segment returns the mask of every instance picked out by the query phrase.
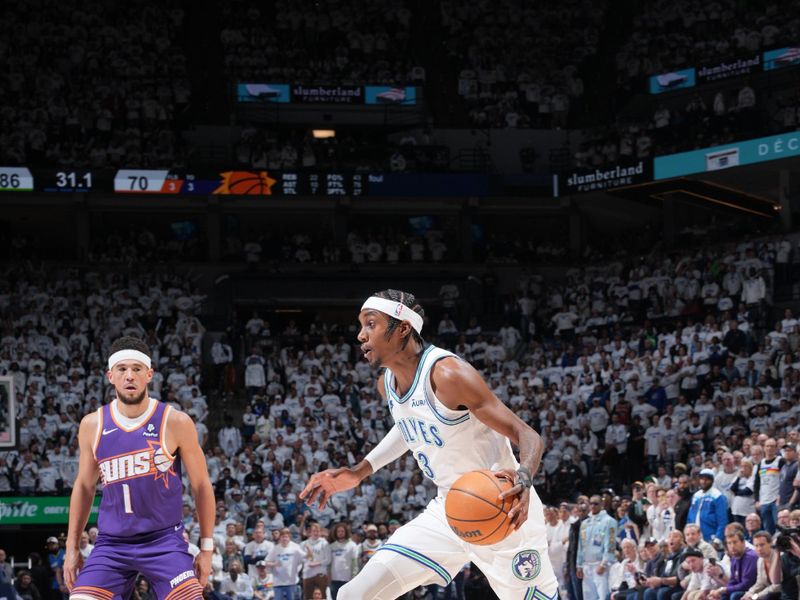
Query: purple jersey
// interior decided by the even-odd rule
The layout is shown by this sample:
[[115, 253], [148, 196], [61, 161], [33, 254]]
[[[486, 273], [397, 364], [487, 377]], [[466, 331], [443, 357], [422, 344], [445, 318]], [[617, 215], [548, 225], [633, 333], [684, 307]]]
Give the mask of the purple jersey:
[[103, 487], [103, 495], [99, 509], [98, 526], [101, 535], [128, 538], [165, 529], [180, 524], [182, 516], [182, 487], [180, 458], [169, 454], [164, 441], [168, 421], [172, 408], [162, 402], [154, 401], [149, 415], [136, 428], [128, 429], [116, 421], [110, 403], [98, 410], [99, 422], [95, 445], [95, 456], [98, 463]]

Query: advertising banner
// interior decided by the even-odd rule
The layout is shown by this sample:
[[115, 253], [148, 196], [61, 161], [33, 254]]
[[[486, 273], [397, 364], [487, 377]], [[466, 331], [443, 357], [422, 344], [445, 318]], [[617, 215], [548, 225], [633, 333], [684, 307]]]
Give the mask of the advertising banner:
[[645, 182], [652, 180], [652, 170], [649, 161], [638, 160], [639, 162], [618, 164], [594, 169], [577, 169], [560, 176], [558, 194], [567, 195], [615, 188]]
[[763, 67], [765, 71], [774, 70], [792, 66], [800, 64], [800, 47], [786, 47], [768, 51], [763, 53]]
[[[30, 497], [0, 497], [0, 526], [11, 525], [67, 524], [70, 498], [66, 496], [50, 496], [40, 497], [32, 496]], [[89, 518], [90, 523], [96, 522], [101, 497], [95, 497]]]
[[360, 86], [353, 86], [315, 85], [307, 86], [300, 84], [292, 86], [292, 102], [308, 104], [313, 103], [338, 104], [359, 104], [363, 103], [363, 88]]
[[416, 87], [365, 86], [365, 100], [366, 104], [385, 104], [416, 105]]
[[279, 83], [270, 82], [266, 83], [237, 83], [236, 94], [238, 103], [282, 103], [305, 104], [353, 104], [414, 106], [418, 102], [417, 88], [413, 86], [400, 87], [375, 85], [362, 86], [348, 85], [314, 85]]
[[650, 94], [659, 94], [680, 89], [695, 87], [696, 81], [695, 68], [681, 70], [662, 74], [650, 77]]
[[654, 158], [654, 179], [659, 180], [697, 173], [708, 172], [722, 169], [798, 156], [800, 156], [800, 132], [791, 132], [772, 136], [742, 141], [720, 146], [669, 155]]
[[241, 103], [291, 103], [291, 98], [290, 85], [283, 83], [241, 83], [237, 85], [237, 101]]
[[728, 60], [721, 61], [702, 66], [696, 69], [696, 79], [698, 84], [721, 80], [750, 74], [761, 70], [761, 56], [757, 54], [752, 56]]

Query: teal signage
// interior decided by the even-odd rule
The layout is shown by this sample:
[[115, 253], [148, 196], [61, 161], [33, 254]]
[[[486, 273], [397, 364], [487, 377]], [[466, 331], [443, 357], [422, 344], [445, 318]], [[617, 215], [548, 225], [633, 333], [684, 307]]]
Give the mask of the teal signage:
[[800, 156], [800, 132], [796, 131], [757, 139], [740, 141], [713, 147], [654, 158], [654, 179], [658, 180], [752, 164]]

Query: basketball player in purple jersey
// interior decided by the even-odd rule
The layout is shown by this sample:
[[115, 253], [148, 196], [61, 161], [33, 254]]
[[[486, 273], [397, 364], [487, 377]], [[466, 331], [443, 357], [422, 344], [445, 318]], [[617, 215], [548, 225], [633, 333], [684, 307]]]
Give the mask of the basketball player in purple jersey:
[[[211, 569], [215, 501], [204, 457], [192, 419], [185, 414], [148, 396], [147, 387], [153, 375], [148, 346], [135, 337], [121, 337], [110, 346], [107, 377], [116, 390], [116, 399], [82, 419], [79, 431], [80, 456], [79, 469], [71, 497], [64, 578], [72, 600], [108, 600], [130, 597], [137, 573], [142, 573], [150, 582], [158, 600], [200, 600]], [[182, 464], [187, 469], [197, 509], [201, 533], [200, 552], [194, 562], [183, 537], [182, 512]], [[82, 564], [78, 543], [90, 513], [98, 477], [104, 488], [98, 518], [99, 535], [92, 555]]]

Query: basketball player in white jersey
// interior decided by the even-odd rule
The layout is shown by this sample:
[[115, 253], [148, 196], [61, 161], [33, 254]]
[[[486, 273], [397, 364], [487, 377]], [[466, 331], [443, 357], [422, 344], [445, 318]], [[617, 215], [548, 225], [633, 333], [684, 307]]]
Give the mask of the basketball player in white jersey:
[[[366, 477], [411, 450], [423, 473], [438, 486], [438, 495], [419, 516], [397, 530], [354, 578], [339, 590], [338, 600], [392, 600], [420, 585], [435, 583], [446, 586], [467, 561], [476, 562], [501, 600], [551, 600], [557, 597], [557, 582], [547, 553], [546, 530], [542, 504], [531, 484], [532, 474], [538, 470], [544, 448], [540, 436], [506, 407], [489, 389], [480, 375], [471, 365], [449, 352], [434, 346], [425, 346], [421, 336], [424, 313], [412, 294], [390, 289], [369, 297], [359, 313], [361, 350], [370, 365], [386, 369], [378, 380], [378, 391], [387, 402], [395, 424], [379, 444], [356, 467], [331, 469], [313, 475], [300, 497], [310, 504], [317, 500], [324, 507], [332, 494], [353, 488]], [[515, 496], [515, 502], [509, 513], [515, 529], [505, 540], [489, 546], [472, 545], [458, 537], [448, 526], [443, 505], [448, 490], [460, 475], [476, 469], [490, 469], [516, 484], [500, 496]], [[513, 456], [510, 441], [519, 448], [521, 466]]]

